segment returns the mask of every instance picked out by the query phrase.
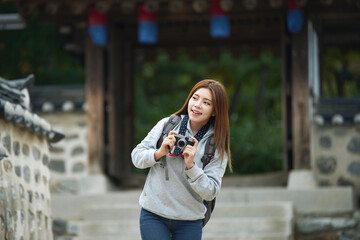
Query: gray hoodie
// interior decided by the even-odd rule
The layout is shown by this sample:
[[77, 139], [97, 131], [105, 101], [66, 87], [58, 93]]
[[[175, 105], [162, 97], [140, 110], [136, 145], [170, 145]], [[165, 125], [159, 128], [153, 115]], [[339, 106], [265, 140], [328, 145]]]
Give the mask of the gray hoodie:
[[[141, 169], [150, 168], [139, 202], [142, 207], [147, 210], [163, 217], [176, 220], [196, 220], [203, 219], [206, 211], [203, 200], [209, 201], [213, 199], [218, 195], [227, 163], [227, 156], [225, 155], [222, 163], [217, 150], [216, 149], [215, 156], [203, 171], [201, 159], [204, 153], [206, 139], [215, 133], [212, 125], [197, 146], [197, 151], [194, 160], [195, 166], [187, 170], [184, 160], [181, 156], [174, 156], [166, 155], [166, 163], [168, 168], [169, 180], [165, 180], [165, 170], [162, 161], [155, 161], [154, 154], [156, 150], [156, 144], [161, 135], [164, 126], [168, 119], [168, 117], [159, 121], [142, 141], [133, 150], [131, 155], [134, 166]], [[190, 128], [189, 122], [187, 126], [186, 136], [194, 136]], [[179, 132], [180, 123], [173, 129]]]

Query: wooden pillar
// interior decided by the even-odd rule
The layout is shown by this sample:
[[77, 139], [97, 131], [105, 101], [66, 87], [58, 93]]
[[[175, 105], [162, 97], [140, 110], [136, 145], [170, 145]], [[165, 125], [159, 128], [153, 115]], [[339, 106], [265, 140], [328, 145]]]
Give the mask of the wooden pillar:
[[308, 65], [308, 43], [307, 22], [305, 22], [302, 30], [300, 33], [291, 35], [291, 78], [292, 112], [292, 136], [293, 140], [292, 144], [293, 152], [293, 169], [309, 169], [311, 165], [310, 160], [310, 141], [309, 118], [309, 88]]
[[134, 86], [133, 88], [134, 79], [133, 81], [134, 76], [133, 71], [135, 62], [134, 59], [134, 53], [132, 45], [130, 41], [126, 41], [124, 45], [124, 70], [123, 93], [124, 91], [123, 97], [123, 101], [124, 105], [123, 107], [124, 113], [123, 111], [124, 122], [123, 129], [124, 137], [123, 141], [124, 153], [123, 161], [121, 166], [124, 172], [125, 177], [131, 174], [133, 166], [131, 159], [131, 153], [133, 149], [134, 135], [134, 103]]
[[90, 173], [103, 173], [104, 147], [104, 52], [102, 48], [93, 44], [89, 36], [86, 31], [85, 44], [85, 59], [86, 81], [85, 87], [87, 107], [87, 114], [88, 134], [87, 132], [88, 140], [88, 149], [89, 169]]
[[109, 159], [107, 172], [112, 177], [124, 184], [124, 182], [132, 172], [131, 153], [133, 146], [133, 75], [132, 70], [133, 64], [132, 47], [130, 43], [126, 41], [125, 37], [126, 35], [123, 29], [115, 24], [111, 24], [109, 28], [110, 39], [109, 62], [109, 74], [108, 97], [107, 95], [109, 109], [108, 114], [108, 151]]
[[292, 100], [291, 91], [292, 87], [291, 82], [291, 45], [290, 36], [286, 33], [286, 29], [284, 24], [282, 31], [282, 56], [283, 60], [282, 79], [282, 92], [281, 96], [282, 102], [282, 123], [283, 129], [282, 127], [283, 150], [283, 171], [290, 171], [293, 167], [293, 150], [292, 141], [293, 143], [292, 134]]

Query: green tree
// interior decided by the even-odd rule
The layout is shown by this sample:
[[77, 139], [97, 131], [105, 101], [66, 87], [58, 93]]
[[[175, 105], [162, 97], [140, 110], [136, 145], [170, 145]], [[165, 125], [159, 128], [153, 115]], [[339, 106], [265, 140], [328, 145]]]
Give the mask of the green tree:
[[330, 46], [325, 46], [324, 49], [325, 54], [324, 54], [322, 62], [323, 62], [321, 82], [322, 90], [322, 96], [326, 98], [360, 98], [360, 48], [357, 46], [350, 45], [345, 46], [337, 45], [332, 45]]

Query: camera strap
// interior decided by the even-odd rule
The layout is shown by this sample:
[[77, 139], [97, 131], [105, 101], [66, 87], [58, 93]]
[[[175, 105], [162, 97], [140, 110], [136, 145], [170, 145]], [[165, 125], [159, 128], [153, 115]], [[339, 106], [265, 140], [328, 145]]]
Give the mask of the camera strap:
[[[185, 115], [181, 122], [179, 132], [179, 134], [185, 136], [187, 128], [187, 124], [189, 119], [189, 116], [187, 115]], [[174, 151], [172, 152], [177, 156], [181, 154], [182, 151], [183, 150], [178, 147], [175, 147]]]
[[[169, 134], [169, 132], [175, 128], [181, 120], [181, 116], [173, 114], [169, 117], [168, 121], [164, 125], [162, 133], [157, 143], [157, 148], [160, 148], [164, 138]], [[201, 160], [203, 164], [203, 170], [205, 167], [211, 160], [214, 156], [215, 150], [216, 150], [214, 138], [212, 135], [207, 141], [205, 145], [205, 149], [204, 154]], [[194, 137], [195, 137], [199, 142], [208, 130], [210, 125], [209, 123], [208, 123], [202, 127]], [[180, 126], [180, 134], [185, 135], [186, 129], [187, 129], [188, 115], [186, 115], [181, 123], [183, 129], [182, 130]], [[164, 156], [161, 160], [161, 166], [164, 168], [165, 172], [165, 176], [166, 180], [169, 180], [167, 163], [166, 162], [166, 157]], [[182, 153], [177, 154], [178, 155]], [[175, 149], [174, 152], [175, 154]]]

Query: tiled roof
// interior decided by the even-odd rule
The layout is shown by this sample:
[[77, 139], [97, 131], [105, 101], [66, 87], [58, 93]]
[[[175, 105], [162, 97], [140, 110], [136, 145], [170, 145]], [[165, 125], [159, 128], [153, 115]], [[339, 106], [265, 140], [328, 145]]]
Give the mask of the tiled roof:
[[34, 78], [33, 74], [29, 76], [23, 79], [18, 79], [9, 81], [3, 78], [0, 78], [0, 118], [4, 119], [5, 121], [13, 123], [19, 127], [33, 132], [41, 137], [45, 137], [49, 142], [57, 142], [64, 138], [63, 134], [52, 129], [50, 124], [44, 119], [40, 117], [30, 109], [30, 99], [29, 94], [27, 88], [33, 84]]

